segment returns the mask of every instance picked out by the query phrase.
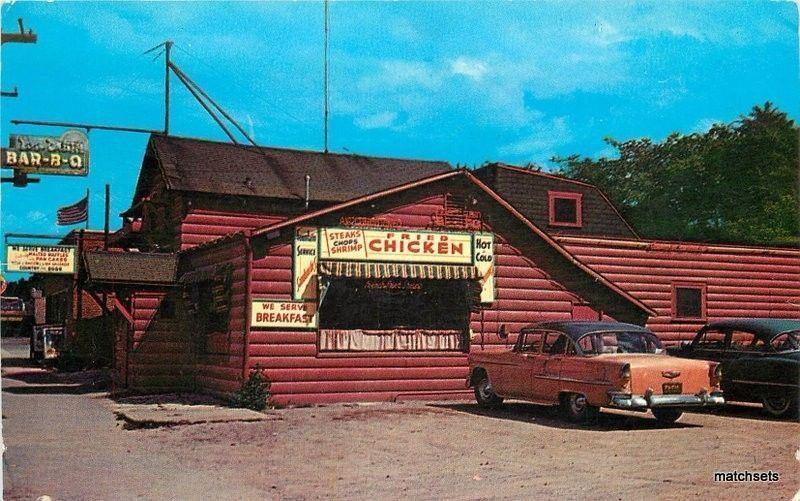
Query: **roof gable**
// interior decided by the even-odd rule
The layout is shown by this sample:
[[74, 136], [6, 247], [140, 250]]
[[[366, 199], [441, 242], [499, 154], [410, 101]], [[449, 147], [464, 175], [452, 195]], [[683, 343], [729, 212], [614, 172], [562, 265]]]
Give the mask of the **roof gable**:
[[266, 147], [258, 147], [228, 143], [152, 134], [138, 182], [134, 199], [134, 205], [155, 182], [150, 178], [160, 173], [167, 189], [225, 195], [302, 199], [305, 195], [305, 176], [310, 175], [310, 200], [336, 203], [451, 170], [447, 162], [374, 157]]
[[[600, 189], [593, 185], [561, 176], [532, 169], [528, 169], [501, 163], [492, 163], [475, 170], [475, 175], [518, 209], [531, 221], [554, 234], [565, 234], [639, 238], [634, 229], [624, 218], [616, 207]], [[580, 194], [582, 210], [581, 222], [578, 227], [550, 226], [550, 215], [549, 193], [564, 195], [563, 192]]]

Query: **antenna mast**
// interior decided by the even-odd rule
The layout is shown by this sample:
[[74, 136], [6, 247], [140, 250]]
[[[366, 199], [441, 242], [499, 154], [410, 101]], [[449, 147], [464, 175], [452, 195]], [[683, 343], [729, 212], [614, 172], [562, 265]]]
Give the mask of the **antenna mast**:
[[171, 49], [174, 42], [168, 40], [164, 43], [165, 47], [165, 106], [164, 129], [164, 134], [169, 135], [170, 105], [170, 81]]
[[329, 108], [328, 85], [329, 76], [328, 71], [329, 58], [328, 54], [329, 32], [329, 4], [328, 0], [324, 0], [324, 153], [328, 153], [328, 128]]

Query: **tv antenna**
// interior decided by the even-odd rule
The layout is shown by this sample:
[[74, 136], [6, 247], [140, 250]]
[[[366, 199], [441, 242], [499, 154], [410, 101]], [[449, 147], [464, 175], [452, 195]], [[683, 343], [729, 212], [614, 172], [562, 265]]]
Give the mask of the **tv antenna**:
[[324, 153], [328, 153], [329, 121], [329, 0], [324, 0], [324, 83], [323, 94], [324, 100]]

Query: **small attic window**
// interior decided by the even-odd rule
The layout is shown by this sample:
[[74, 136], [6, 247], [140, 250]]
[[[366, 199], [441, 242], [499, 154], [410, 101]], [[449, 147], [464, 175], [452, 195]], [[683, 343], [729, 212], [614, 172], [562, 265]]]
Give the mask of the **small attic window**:
[[549, 191], [549, 224], [552, 226], [577, 227], [582, 227], [582, 193]]

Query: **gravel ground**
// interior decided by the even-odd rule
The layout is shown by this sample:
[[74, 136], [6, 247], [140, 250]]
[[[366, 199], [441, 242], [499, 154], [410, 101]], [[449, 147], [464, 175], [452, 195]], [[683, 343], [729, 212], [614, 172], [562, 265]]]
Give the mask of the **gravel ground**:
[[[497, 411], [481, 411], [472, 403], [413, 403], [345, 405], [275, 410], [272, 421], [200, 424], [125, 431], [112, 413], [113, 403], [83, 380], [72, 384], [21, 361], [3, 343], [3, 435], [7, 450], [4, 460], [4, 499], [34, 499], [45, 494], [55, 499], [374, 499], [378, 498], [461, 499], [599, 498], [604, 499], [683, 499], [689, 497], [788, 499], [795, 495], [800, 485], [797, 451], [800, 440], [800, 424], [766, 420], [756, 407], [731, 407], [720, 415], [686, 414], [676, 426], [662, 426], [646, 415], [607, 413], [593, 427], [576, 427], [561, 420], [555, 409], [514, 402]], [[714, 471], [770, 470], [781, 473], [779, 483], [713, 483]]]

